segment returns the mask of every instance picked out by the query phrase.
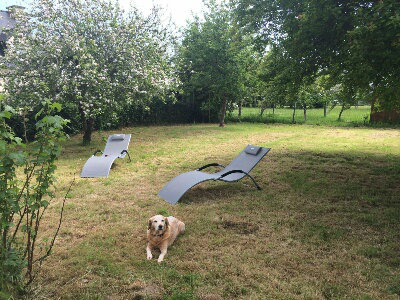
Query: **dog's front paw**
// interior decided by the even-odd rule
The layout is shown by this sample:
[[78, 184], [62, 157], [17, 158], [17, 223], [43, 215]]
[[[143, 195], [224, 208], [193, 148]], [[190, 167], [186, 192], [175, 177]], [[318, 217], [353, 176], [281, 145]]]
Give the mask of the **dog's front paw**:
[[163, 258], [158, 258], [157, 262], [158, 260], [158, 263], [161, 263], [163, 260]]
[[151, 260], [153, 257], [153, 255], [151, 254], [147, 254], [147, 260]]

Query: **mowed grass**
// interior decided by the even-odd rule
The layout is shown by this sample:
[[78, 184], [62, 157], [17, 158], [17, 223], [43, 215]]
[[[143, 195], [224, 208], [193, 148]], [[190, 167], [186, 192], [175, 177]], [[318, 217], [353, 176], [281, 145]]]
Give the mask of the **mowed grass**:
[[[220, 129], [216, 124], [125, 128], [117, 132], [132, 133], [130, 151], [132, 159], [117, 160], [108, 178], [90, 179], [78, 178], [82, 166], [95, 149], [104, 149], [104, 138], [113, 132], [94, 133], [91, 147], [81, 146], [81, 136], [74, 136], [64, 146], [63, 154], [58, 163], [58, 195], [43, 222], [41, 238], [50, 237], [55, 230], [62, 197], [76, 173], [76, 181], [67, 200], [63, 223], [52, 254], [43, 265], [35, 287], [36, 298], [57, 299], [345, 299], [400, 299], [400, 129], [344, 128], [300, 125], [232, 124]], [[252, 174], [264, 190], [258, 192], [248, 178], [236, 183], [205, 182], [190, 190], [174, 207], [157, 196], [163, 185], [176, 175], [212, 162], [227, 164], [248, 144], [272, 147], [270, 153], [253, 169]], [[147, 262], [145, 254], [147, 220], [157, 213], [173, 215], [186, 223], [186, 233], [175, 242], [161, 265], [154, 259]]]
[[[342, 114], [341, 120], [337, 120], [342, 107], [337, 106], [332, 109], [328, 108], [326, 117], [324, 117], [323, 108], [307, 109], [307, 119], [304, 121], [304, 113], [302, 108], [298, 107], [296, 111], [295, 120], [296, 124], [305, 124], [334, 126], [347, 127], [356, 127], [368, 125], [369, 127], [369, 118], [371, 109], [370, 106], [364, 106], [352, 107], [344, 111]], [[260, 108], [255, 108], [243, 107], [241, 120], [245, 122], [274, 123], [279, 123], [288, 124], [292, 122], [293, 110], [292, 108], [276, 108], [274, 114], [272, 108], [266, 109], [261, 117], [260, 112]], [[231, 121], [237, 121], [238, 117], [238, 110], [235, 110], [227, 119]]]

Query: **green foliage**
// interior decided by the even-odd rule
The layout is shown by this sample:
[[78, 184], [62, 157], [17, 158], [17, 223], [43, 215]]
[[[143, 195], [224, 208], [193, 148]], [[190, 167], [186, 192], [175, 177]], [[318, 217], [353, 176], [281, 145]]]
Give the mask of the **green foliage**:
[[[42, 107], [36, 114], [36, 136], [34, 142], [25, 145], [20, 137], [16, 137], [6, 122], [16, 112], [11, 108], [7, 106], [0, 112], [0, 232], [1, 239], [0, 244], [0, 289], [5, 294], [14, 294], [20, 292], [23, 286], [31, 283], [35, 276], [34, 265], [49, 255], [54, 241], [49, 245], [43, 245], [47, 252], [35, 255], [36, 240], [39, 228], [40, 222], [54, 195], [51, 189], [55, 182], [54, 172], [56, 168], [55, 163], [60, 154], [61, 148], [60, 144], [66, 137], [63, 130], [68, 121], [55, 114], [61, 110], [61, 105], [47, 100], [41, 103]], [[17, 175], [22, 172], [23, 176]]]
[[34, 3], [31, 15], [18, 15], [16, 27], [13, 32], [13, 42], [9, 43], [6, 55], [2, 62], [2, 68], [13, 69], [7, 73], [5, 88], [9, 95], [8, 101], [26, 112], [34, 108], [40, 99], [51, 98], [63, 104], [75, 115], [73, 119], [81, 122], [81, 128], [84, 132], [84, 142], [89, 143], [94, 127], [110, 128], [109, 124], [122, 125], [123, 120], [118, 116], [129, 107], [141, 107], [148, 108], [155, 98], [165, 101], [173, 96], [170, 92], [174, 85], [168, 51], [171, 41], [171, 36], [168, 30], [161, 25], [159, 13], [156, 9], [145, 18], [135, 8], [128, 12], [122, 11], [116, 1], [100, 1], [40, 0]]
[[[370, 102], [373, 98], [378, 99], [382, 109], [399, 109], [400, 105], [399, 89], [400, 73], [400, 45], [399, 41], [400, 31], [400, 4], [398, 0], [378, 1], [350, 1], [330, 0], [326, 1], [310, 0], [303, 1], [295, 0], [275, 0], [271, 1], [251, 0], [233, 0], [237, 17], [245, 28], [256, 35], [260, 46], [270, 45], [273, 59], [279, 67], [271, 65], [276, 74], [270, 77], [277, 81], [283, 78], [290, 79], [279, 82], [288, 89], [291, 84], [297, 91], [303, 85], [314, 81], [317, 76], [329, 74], [332, 85], [340, 84], [347, 97], [342, 102], [352, 102], [353, 98], [361, 94], [368, 96]], [[275, 86], [280, 85], [276, 82]]]
[[12, 294], [20, 294], [23, 290], [22, 279], [21, 274], [22, 276], [23, 269], [27, 264], [21, 259], [21, 255], [15, 249], [11, 248], [8, 252], [4, 251], [1, 252], [0, 263], [0, 299], [9, 299]]
[[208, 115], [210, 120], [219, 114], [220, 125], [224, 126], [225, 111], [251, 93], [250, 89], [256, 85], [252, 83], [253, 79], [250, 75], [255, 64], [255, 52], [250, 45], [252, 40], [247, 36], [242, 37], [232, 21], [227, 5], [209, 1], [208, 10], [204, 15], [204, 21], [196, 20], [188, 25], [184, 33], [182, 44], [178, 50], [178, 64], [183, 98], [194, 98], [200, 102], [199, 108]]
[[270, 103], [276, 106], [279, 105], [288, 105], [293, 106], [298, 100], [298, 95], [299, 91], [304, 84], [301, 76], [299, 73], [303, 71], [297, 67], [288, 57], [284, 55], [277, 49], [271, 49], [263, 58], [258, 70], [258, 76], [263, 83], [262, 85], [264, 92], [264, 102]]
[[[296, 116], [295, 121], [297, 124], [322, 125], [340, 127], [346, 126], [347, 127], [360, 127], [364, 126], [373, 127], [399, 127], [395, 124], [371, 124], [367, 121], [371, 110], [370, 106], [365, 106], [353, 107], [343, 112], [341, 120], [338, 120], [338, 116], [340, 112], [341, 108], [337, 106], [327, 111], [327, 114], [325, 118], [323, 108], [309, 108], [307, 111], [307, 121], [300, 114]], [[292, 114], [292, 110], [287, 107], [274, 108], [274, 114], [272, 108], [267, 108], [262, 116], [260, 114], [260, 108], [243, 107], [241, 120], [245, 122], [256, 123], [276, 123], [287, 124], [291, 123]], [[228, 121], [235, 122], [237, 121], [238, 110], [235, 110], [227, 117]]]

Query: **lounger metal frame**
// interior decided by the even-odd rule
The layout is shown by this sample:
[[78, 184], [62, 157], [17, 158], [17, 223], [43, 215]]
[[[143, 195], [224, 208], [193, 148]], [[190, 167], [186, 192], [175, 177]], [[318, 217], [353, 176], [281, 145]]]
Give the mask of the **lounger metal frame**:
[[[129, 152], [126, 150], [124, 150], [119, 154], [124, 155], [122, 154], [127, 154], [129, 159], [129, 162], [131, 162], [131, 158]], [[100, 152], [102, 155], [103, 153], [103, 151], [99, 150], [95, 150], [95, 151], [92, 156], [96, 156], [96, 154]], [[108, 156], [107, 154], [106, 156]]]
[[[246, 172], [241, 170], [231, 170], [221, 175], [217, 179], [211, 179], [215, 181], [219, 180], [224, 181], [223, 178], [231, 174], [236, 173], [240, 173], [244, 174], [250, 178], [251, 179], [258, 190], [262, 190], [261, 187], [260, 187], [252, 176]], [[200, 171], [209, 167], [214, 167], [212, 166], [218, 167], [216, 166], [226, 168], [224, 165], [216, 163], [212, 163], [203, 166], [195, 170]], [[241, 180], [240, 178], [239, 180]], [[227, 182], [226, 180], [225, 182]]]

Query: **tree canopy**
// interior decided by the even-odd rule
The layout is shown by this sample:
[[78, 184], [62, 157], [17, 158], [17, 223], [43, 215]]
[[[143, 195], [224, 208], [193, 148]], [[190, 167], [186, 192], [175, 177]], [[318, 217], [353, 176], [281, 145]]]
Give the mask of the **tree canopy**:
[[128, 11], [123, 11], [114, 0], [37, 0], [32, 13], [20, 15], [1, 65], [5, 69], [7, 101], [26, 112], [32, 109], [41, 101], [49, 99], [62, 103], [68, 112], [65, 117], [71, 119], [71, 127], [84, 132], [84, 142], [89, 144], [92, 129], [116, 127], [141, 122], [190, 122], [219, 120], [219, 125], [224, 126], [225, 113], [244, 103], [261, 105], [261, 111], [269, 106], [283, 105], [295, 108], [300, 103], [306, 115], [306, 107], [325, 106], [338, 102], [344, 109], [361, 101], [373, 103], [373, 110], [400, 110], [400, 2], [393, 0], [378, 1], [306, 0], [233, 0], [229, 2], [205, 1], [207, 8], [202, 15], [186, 25], [180, 41], [161, 20], [161, 14], [156, 8], [146, 18], [133, 7]]
[[247, 86], [246, 84], [250, 79], [248, 75], [251, 71], [249, 66], [253, 63], [255, 53], [252, 49], [250, 41], [247, 36], [241, 37], [233, 23], [227, 5], [210, 2], [204, 16], [204, 21], [197, 20], [189, 24], [184, 32], [182, 44], [178, 51], [178, 56], [180, 76], [184, 93], [188, 94], [196, 92], [205, 99], [203, 108], [208, 109], [220, 107], [220, 116], [219, 120], [220, 126], [224, 126], [224, 119], [227, 106], [240, 100], [245, 96]]
[[[292, 80], [298, 88], [306, 81], [311, 81], [320, 75], [330, 74], [330, 80], [335, 84], [342, 84], [345, 89], [355, 95], [359, 93], [369, 94], [371, 98], [378, 99], [382, 106], [389, 109], [399, 108], [400, 76], [400, 12], [400, 2], [396, 0], [374, 1], [354, 0], [350, 1], [334, 0], [307, 0], [303, 1], [293, 0], [233, 0], [235, 11], [242, 26], [257, 36], [258, 45], [262, 47], [268, 45], [276, 50], [280, 58], [285, 60], [293, 75]], [[282, 72], [288, 72], [286, 67]]]
[[171, 41], [168, 31], [162, 27], [157, 10], [145, 18], [134, 8], [128, 12], [123, 12], [116, 2], [88, 0], [40, 0], [35, 3], [32, 15], [19, 16], [13, 36], [13, 41], [9, 43], [4, 64], [11, 69], [6, 80], [6, 87], [11, 103], [29, 110], [43, 99], [48, 98], [63, 103], [71, 104], [77, 107], [81, 120], [84, 133], [84, 142], [89, 143], [95, 119], [102, 118], [105, 122], [110, 121], [128, 105], [148, 104], [155, 97], [162, 98], [166, 96], [172, 86], [172, 67], [169, 61], [168, 49]]

